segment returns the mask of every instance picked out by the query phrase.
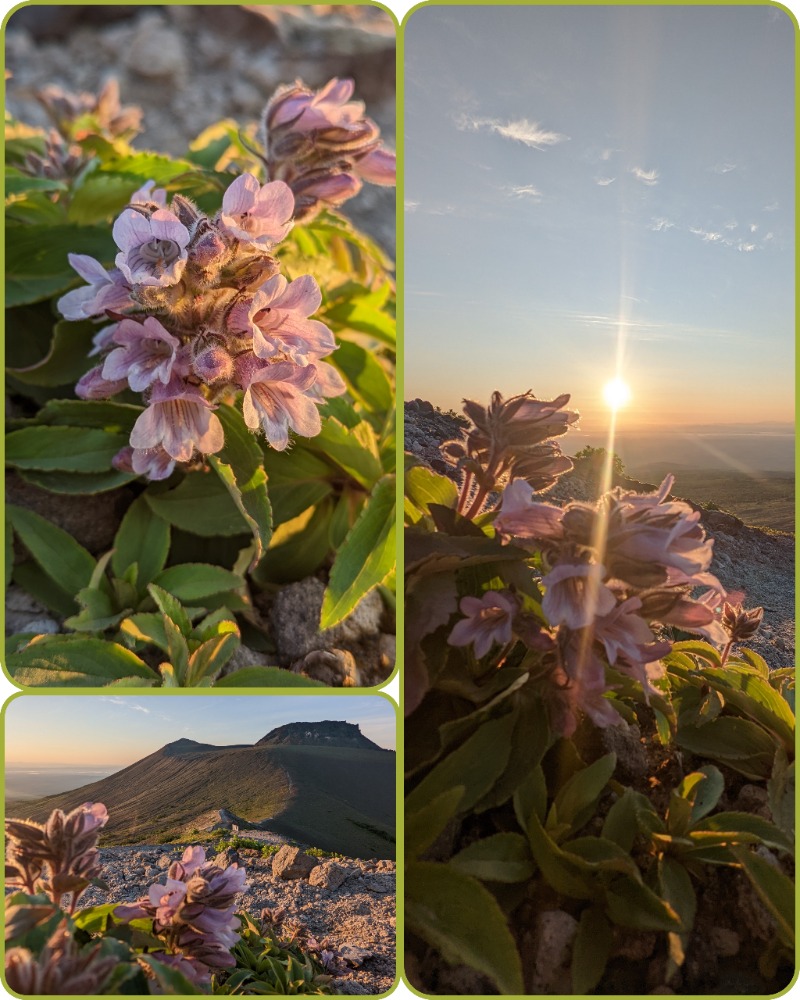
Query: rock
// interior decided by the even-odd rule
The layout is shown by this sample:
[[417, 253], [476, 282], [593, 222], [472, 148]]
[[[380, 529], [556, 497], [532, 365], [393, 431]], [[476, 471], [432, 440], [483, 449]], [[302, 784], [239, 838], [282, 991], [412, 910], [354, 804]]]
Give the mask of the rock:
[[335, 979], [332, 984], [335, 988], [335, 993], [339, 995], [367, 995], [372, 992], [368, 987], [353, 979]]
[[335, 890], [349, 877], [350, 873], [347, 869], [334, 862], [330, 861], [319, 864], [312, 870], [309, 876], [309, 884], [331, 890]]
[[643, 960], [651, 956], [656, 945], [657, 937], [655, 933], [624, 930], [621, 934], [621, 939], [614, 953], [617, 956], [633, 961]]
[[739, 953], [741, 945], [741, 940], [739, 934], [732, 930], [720, 927], [713, 927], [710, 933], [710, 944], [719, 957], [732, 957]]
[[546, 910], [536, 914], [533, 932], [532, 948], [527, 957], [529, 964], [530, 992], [537, 994], [545, 993], [572, 994], [570, 967], [571, 953], [579, 922], [572, 916], [563, 910]]
[[138, 28], [132, 39], [130, 47], [125, 57], [125, 64], [133, 72], [145, 78], [168, 79], [176, 79], [184, 76], [187, 69], [187, 55], [182, 37], [177, 31], [165, 25], [160, 16], [146, 16], [141, 18]]
[[339, 948], [339, 956], [350, 965], [354, 967], [359, 967], [366, 960], [374, 957], [374, 952], [364, 948], [345, 944]]
[[235, 849], [231, 847], [227, 847], [215, 857], [214, 864], [224, 869], [234, 864], [242, 866], [242, 859]]
[[304, 853], [298, 848], [284, 845], [273, 858], [272, 869], [273, 876], [284, 880], [305, 879], [318, 864], [316, 859]]
[[158, 859], [156, 863], [158, 868], [164, 870], [168, 869], [172, 862], [170, 856], [166, 854], [162, 854]]
[[359, 672], [355, 659], [350, 651], [333, 648], [329, 650], [314, 650], [301, 659], [292, 664], [292, 672], [303, 675], [332, 687], [358, 687]]
[[388, 893], [392, 893], [395, 891], [396, 881], [394, 875], [378, 873], [363, 876], [363, 881], [365, 888], [372, 892], [381, 894]]

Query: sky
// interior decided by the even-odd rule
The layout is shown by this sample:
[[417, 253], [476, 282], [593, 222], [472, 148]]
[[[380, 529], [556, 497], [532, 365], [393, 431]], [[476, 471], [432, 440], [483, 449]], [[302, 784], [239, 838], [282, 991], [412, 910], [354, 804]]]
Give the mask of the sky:
[[405, 45], [405, 395], [457, 410], [464, 396], [486, 401], [494, 388], [507, 396], [530, 389], [541, 399], [568, 391], [582, 419], [573, 450], [604, 432], [610, 418], [601, 387], [618, 373], [629, 384], [633, 398], [618, 418], [622, 433], [652, 435], [739, 423], [761, 435], [777, 435], [789, 456], [794, 415], [794, 177], [793, 26], [786, 13], [769, 6], [557, 6], [421, 7], [408, 20]]
[[83, 696], [23, 696], [12, 701], [6, 709], [6, 764], [73, 765], [128, 765], [183, 737], [212, 745], [254, 744], [274, 728], [291, 722], [344, 721], [359, 724], [363, 734], [383, 748], [395, 749], [396, 727], [395, 710], [388, 700], [379, 696], [337, 695], [292, 696], [168, 695], [162, 691], [152, 696], [103, 695]]

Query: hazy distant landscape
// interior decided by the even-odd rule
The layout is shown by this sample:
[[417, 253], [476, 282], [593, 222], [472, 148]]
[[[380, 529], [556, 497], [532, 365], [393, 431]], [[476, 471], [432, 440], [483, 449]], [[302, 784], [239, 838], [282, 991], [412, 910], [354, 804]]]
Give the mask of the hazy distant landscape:
[[795, 533], [795, 489], [794, 474], [787, 472], [758, 472], [750, 474], [727, 470], [689, 468], [663, 461], [625, 468], [629, 475], [642, 481], [657, 483], [670, 471], [675, 475], [674, 494], [704, 504], [710, 504], [737, 515], [745, 524]]
[[99, 780], [109, 776], [122, 768], [118, 765], [102, 766], [98, 765], [82, 767], [74, 765], [38, 765], [10, 764], [6, 766], [5, 781], [5, 798], [11, 800], [20, 800], [35, 799], [68, 791]]

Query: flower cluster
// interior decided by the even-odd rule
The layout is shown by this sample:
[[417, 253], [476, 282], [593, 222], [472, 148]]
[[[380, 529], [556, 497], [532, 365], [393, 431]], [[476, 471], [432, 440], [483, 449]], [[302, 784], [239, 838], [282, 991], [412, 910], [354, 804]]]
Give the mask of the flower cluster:
[[364, 103], [351, 100], [354, 89], [353, 81], [334, 78], [315, 94], [300, 82], [279, 89], [266, 107], [263, 119], [264, 145], [269, 176], [286, 182], [294, 193], [297, 220], [308, 220], [326, 206], [338, 206], [359, 192], [364, 180], [379, 185], [394, 185], [396, 172], [395, 155], [382, 147], [378, 125], [364, 114]]
[[231, 967], [237, 964], [230, 950], [239, 940], [240, 921], [236, 915], [235, 896], [246, 888], [246, 872], [236, 864], [224, 869], [206, 859], [203, 847], [188, 847], [179, 862], [175, 862], [168, 868], [166, 883], [152, 885], [147, 896], [132, 904], [120, 904], [114, 910], [115, 917], [124, 921], [146, 918], [153, 919], [153, 932], [166, 943], [166, 952], [154, 954], [159, 960], [176, 968], [191, 981], [197, 984], [208, 984], [212, 969]]
[[31, 894], [45, 891], [57, 906], [64, 894], [71, 894], [71, 912], [91, 880], [100, 874], [97, 845], [100, 831], [108, 819], [107, 809], [100, 803], [86, 803], [66, 814], [58, 809], [53, 811], [45, 824], [16, 819], [6, 820], [6, 887], [20, 889]]
[[8, 986], [17, 993], [23, 995], [99, 995], [120, 959], [114, 955], [101, 957], [102, 943], [79, 950], [65, 920], [58, 925], [36, 958], [28, 948], [17, 947], [8, 949], [5, 958], [5, 973]]
[[441, 447], [443, 455], [460, 472], [462, 479], [459, 511], [469, 517], [480, 512], [487, 496], [512, 480], [523, 480], [538, 492], [547, 489], [562, 475], [572, 469], [572, 463], [552, 439], [565, 433], [578, 419], [578, 412], [564, 409], [570, 398], [567, 393], [549, 401], [539, 400], [529, 392], [504, 400], [500, 392], [494, 392], [488, 408], [469, 400], [464, 400], [464, 412], [473, 424], [462, 439], [445, 442]]
[[119, 84], [115, 78], [109, 78], [97, 95], [86, 92], [75, 94], [55, 85], [47, 85], [33, 94], [45, 110], [59, 133], [64, 136], [78, 141], [94, 134], [110, 139], [118, 137], [131, 138], [141, 130], [143, 111], [137, 106], [121, 106]]
[[220, 211], [210, 219], [184, 197], [176, 194], [168, 207], [165, 194], [150, 183], [136, 193], [112, 227], [119, 254], [111, 271], [86, 255], [69, 255], [70, 264], [89, 284], [63, 295], [57, 306], [67, 319], [112, 318], [95, 336], [94, 351], [102, 361], [79, 380], [75, 393], [86, 400], [108, 398], [127, 388], [143, 394], [148, 404], [131, 431], [130, 446], [116, 457], [117, 467], [160, 480], [170, 475], [176, 462], [188, 463], [195, 453], [212, 454], [224, 447], [224, 433], [214, 407], [243, 391], [243, 417], [252, 430], [262, 429], [272, 447], [282, 450], [288, 446], [290, 430], [312, 438], [322, 429], [318, 406], [327, 397], [343, 393], [346, 386], [336, 370], [323, 360], [336, 349], [335, 337], [323, 323], [310, 318], [322, 302], [317, 282], [308, 274], [288, 282], [271, 252], [291, 228], [294, 202], [290, 189], [282, 180], [263, 184], [248, 173], [235, 179], [224, 194]]

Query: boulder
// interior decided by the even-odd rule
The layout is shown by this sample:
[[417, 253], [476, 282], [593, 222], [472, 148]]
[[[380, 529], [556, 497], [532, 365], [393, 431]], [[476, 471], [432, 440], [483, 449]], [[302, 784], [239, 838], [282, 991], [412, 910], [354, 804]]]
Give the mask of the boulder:
[[318, 887], [333, 890], [338, 889], [351, 873], [346, 868], [334, 862], [330, 861], [317, 865], [312, 871], [309, 876], [309, 883]]
[[298, 848], [284, 845], [273, 858], [272, 869], [273, 876], [287, 881], [291, 880], [308, 878], [312, 870], [318, 866], [318, 860], [304, 853]]

